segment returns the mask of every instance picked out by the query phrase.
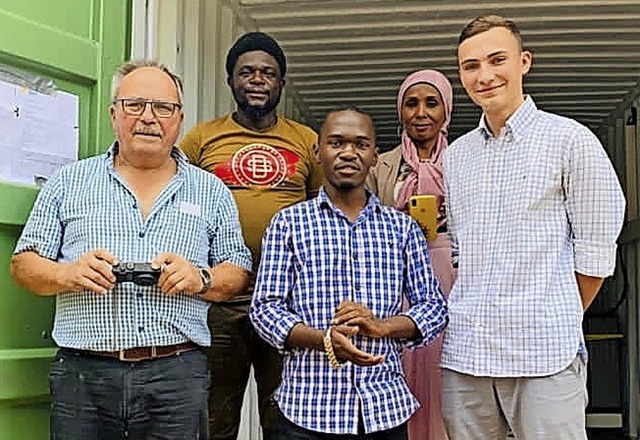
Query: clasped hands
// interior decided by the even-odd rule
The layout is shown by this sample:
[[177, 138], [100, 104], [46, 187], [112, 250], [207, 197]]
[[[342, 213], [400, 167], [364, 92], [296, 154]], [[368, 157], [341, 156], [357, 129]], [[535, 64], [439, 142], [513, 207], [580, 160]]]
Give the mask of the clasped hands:
[[[116, 278], [111, 269], [118, 261], [114, 255], [103, 249], [97, 249], [86, 253], [77, 260], [70, 263], [62, 263], [57, 275], [60, 285], [64, 286], [66, 291], [79, 292], [88, 290], [98, 294], [105, 294], [114, 287]], [[200, 292], [203, 287], [203, 283], [200, 276], [199, 269], [179, 255], [174, 253], [159, 253], [151, 263], [152, 267], [162, 269], [157, 285], [164, 292], [168, 295], [174, 295], [180, 292], [188, 294], [194, 294]]]
[[337, 308], [331, 322], [331, 339], [336, 357], [342, 362], [349, 361], [360, 366], [371, 366], [380, 364], [384, 362], [384, 356], [380, 355], [373, 355], [359, 349], [353, 344], [352, 339], [354, 335], [359, 334], [376, 339], [385, 337], [386, 333], [386, 327], [384, 321], [376, 318], [373, 314], [370, 309], [363, 305], [352, 301], [343, 301]]

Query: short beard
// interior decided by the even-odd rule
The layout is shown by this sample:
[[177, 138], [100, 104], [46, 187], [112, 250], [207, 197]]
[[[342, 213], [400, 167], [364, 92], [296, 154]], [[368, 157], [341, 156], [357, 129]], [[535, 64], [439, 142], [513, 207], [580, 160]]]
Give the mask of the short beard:
[[241, 112], [245, 114], [249, 119], [254, 120], [258, 120], [268, 115], [274, 111], [277, 107], [280, 101], [281, 97], [281, 92], [274, 101], [267, 101], [264, 106], [260, 107], [251, 106], [247, 101], [234, 90], [233, 94], [238, 108]]
[[358, 187], [359, 185], [353, 182], [341, 182], [336, 185], [336, 188], [342, 190], [350, 190]]

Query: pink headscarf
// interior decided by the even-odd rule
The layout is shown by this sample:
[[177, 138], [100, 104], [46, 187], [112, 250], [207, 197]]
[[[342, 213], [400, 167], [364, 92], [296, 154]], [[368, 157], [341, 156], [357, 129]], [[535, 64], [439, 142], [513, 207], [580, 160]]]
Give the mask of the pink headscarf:
[[417, 148], [404, 129], [401, 136], [402, 153], [403, 159], [412, 169], [399, 192], [395, 207], [400, 210], [406, 210], [408, 201], [411, 196], [418, 194], [432, 194], [438, 196], [439, 207], [444, 198], [444, 185], [442, 164], [444, 152], [448, 145], [446, 136], [451, 118], [453, 103], [453, 94], [452, 87], [448, 79], [440, 72], [433, 70], [420, 70], [409, 75], [400, 86], [397, 98], [397, 105], [398, 117], [402, 123], [402, 105], [405, 93], [411, 86], [421, 83], [426, 83], [437, 89], [443, 101], [445, 112], [445, 119], [440, 131], [434, 150], [431, 154], [431, 161], [424, 163], [419, 160]]

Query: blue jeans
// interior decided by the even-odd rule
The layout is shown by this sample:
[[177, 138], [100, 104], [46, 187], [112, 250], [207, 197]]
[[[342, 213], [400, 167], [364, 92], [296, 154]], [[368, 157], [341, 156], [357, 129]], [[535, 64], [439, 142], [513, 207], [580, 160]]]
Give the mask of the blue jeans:
[[206, 401], [209, 384], [209, 378], [206, 357], [201, 350], [193, 350], [172, 356], [137, 362], [122, 362], [118, 360], [90, 355], [73, 350], [61, 348], [53, 359], [49, 376], [52, 397], [51, 440], [175, 440], [179, 439], [190, 440], [201, 438], [200, 422], [206, 409]]
[[364, 434], [364, 429], [361, 423], [358, 429], [360, 433], [356, 435], [344, 434], [330, 434], [313, 431], [305, 429], [293, 423], [280, 412], [272, 439], [275, 440], [407, 440], [407, 422], [385, 431], [380, 431], [368, 434]]

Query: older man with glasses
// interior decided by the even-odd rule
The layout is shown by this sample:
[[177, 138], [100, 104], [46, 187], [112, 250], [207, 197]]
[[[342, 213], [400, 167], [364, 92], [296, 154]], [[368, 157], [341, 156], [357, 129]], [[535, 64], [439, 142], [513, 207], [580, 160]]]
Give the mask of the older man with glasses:
[[201, 347], [211, 345], [206, 316], [210, 302], [228, 300], [247, 287], [251, 255], [243, 240], [236, 206], [230, 191], [218, 178], [189, 164], [185, 156], [174, 146], [183, 120], [181, 81], [163, 65], [147, 61], [125, 63], [114, 77], [110, 114], [116, 140], [105, 154], [65, 166], [50, 179], [41, 192], [16, 247], [12, 261], [12, 273], [18, 283], [40, 296], [57, 296], [53, 336], [60, 348], [49, 371], [52, 396], [51, 437], [59, 440], [108, 439], [191, 439], [207, 436], [200, 431], [209, 383], [207, 361]]

